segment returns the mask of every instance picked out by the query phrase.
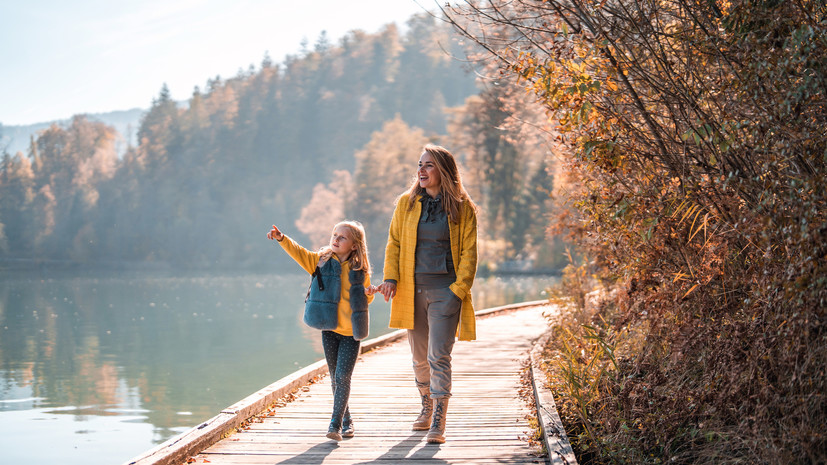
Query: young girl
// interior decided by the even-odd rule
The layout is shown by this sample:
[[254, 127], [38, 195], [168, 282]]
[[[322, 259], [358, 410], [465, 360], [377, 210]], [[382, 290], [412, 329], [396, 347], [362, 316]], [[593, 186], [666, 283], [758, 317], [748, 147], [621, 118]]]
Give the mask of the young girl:
[[344, 221], [335, 225], [329, 245], [316, 252], [309, 251], [284, 234], [274, 224], [266, 237], [278, 241], [284, 250], [306, 271], [311, 274], [311, 285], [306, 302], [304, 321], [310, 326], [322, 330], [322, 342], [334, 394], [333, 411], [327, 437], [337, 441], [345, 437], [353, 437], [355, 430], [348, 406], [351, 378], [360, 350], [360, 341], [368, 335], [368, 305], [373, 299], [377, 287], [370, 285], [370, 267], [364, 229], [360, 223], [353, 221]]

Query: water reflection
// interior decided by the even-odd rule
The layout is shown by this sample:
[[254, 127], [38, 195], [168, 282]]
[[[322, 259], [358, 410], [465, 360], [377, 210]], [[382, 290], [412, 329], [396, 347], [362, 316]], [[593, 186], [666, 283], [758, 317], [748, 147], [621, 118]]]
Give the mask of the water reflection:
[[[308, 277], [302, 274], [221, 276], [121, 273], [105, 276], [30, 277], [0, 276], [0, 451], [7, 463], [119, 463], [212, 416], [225, 407], [297, 369], [323, 357], [317, 331], [305, 327], [300, 320]], [[482, 308], [542, 298], [542, 290], [550, 284], [550, 278], [488, 278], [475, 284], [476, 306]], [[388, 332], [388, 305], [379, 298], [371, 306], [371, 337]], [[53, 437], [48, 448], [41, 447], [43, 437]]]

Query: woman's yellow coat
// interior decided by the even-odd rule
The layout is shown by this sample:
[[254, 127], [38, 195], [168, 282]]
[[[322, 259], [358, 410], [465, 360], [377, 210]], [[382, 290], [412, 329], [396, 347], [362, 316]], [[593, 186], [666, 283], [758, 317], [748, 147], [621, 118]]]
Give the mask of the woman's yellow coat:
[[[389, 229], [389, 236], [386, 248], [383, 280], [391, 279], [397, 281], [397, 292], [392, 302], [389, 328], [414, 329], [414, 304], [415, 286], [414, 282], [415, 254], [418, 224], [422, 208], [418, 195], [412, 209], [408, 210], [408, 195], [404, 194], [398, 198]], [[470, 291], [475, 277], [477, 264], [477, 222], [475, 209], [466, 201], [462, 206], [459, 223], [449, 222], [451, 250], [457, 280], [450, 287], [451, 291], [462, 300], [458, 336], [460, 340], [476, 340], [475, 315]]]

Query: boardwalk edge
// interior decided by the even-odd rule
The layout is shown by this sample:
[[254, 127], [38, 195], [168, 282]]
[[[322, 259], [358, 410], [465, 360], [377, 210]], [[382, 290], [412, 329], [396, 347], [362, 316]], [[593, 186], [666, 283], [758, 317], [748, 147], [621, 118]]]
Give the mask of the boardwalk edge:
[[577, 460], [558, 413], [552, 393], [546, 386], [544, 373], [540, 365], [543, 349], [549, 337], [548, 333], [539, 338], [535, 343], [530, 353], [530, 360], [531, 374], [538, 419], [542, 432], [544, 443], [547, 451], [549, 463], [553, 465], [577, 465]]
[[[322, 359], [279, 380], [224, 409], [216, 416], [180, 434], [124, 463], [123, 465], [178, 465], [222, 439], [227, 434], [252, 417], [263, 411], [281, 397], [309, 383], [316, 377], [327, 373], [326, 361]], [[363, 354], [400, 340], [406, 336], [407, 330], [398, 330], [363, 342], [360, 352]], [[513, 304], [485, 309], [475, 313], [480, 317], [536, 306], [547, 305], [548, 301], [542, 300]]]

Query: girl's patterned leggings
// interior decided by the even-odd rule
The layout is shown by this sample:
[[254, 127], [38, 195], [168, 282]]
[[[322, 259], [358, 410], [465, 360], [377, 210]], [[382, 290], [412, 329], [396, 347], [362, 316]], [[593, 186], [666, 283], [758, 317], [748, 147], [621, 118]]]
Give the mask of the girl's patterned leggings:
[[351, 387], [351, 378], [360, 350], [360, 341], [355, 340], [352, 336], [344, 336], [332, 331], [322, 331], [322, 343], [329, 372], [334, 396], [334, 402], [331, 420], [331, 427], [341, 428], [343, 424], [348, 425], [351, 421], [348, 403]]

